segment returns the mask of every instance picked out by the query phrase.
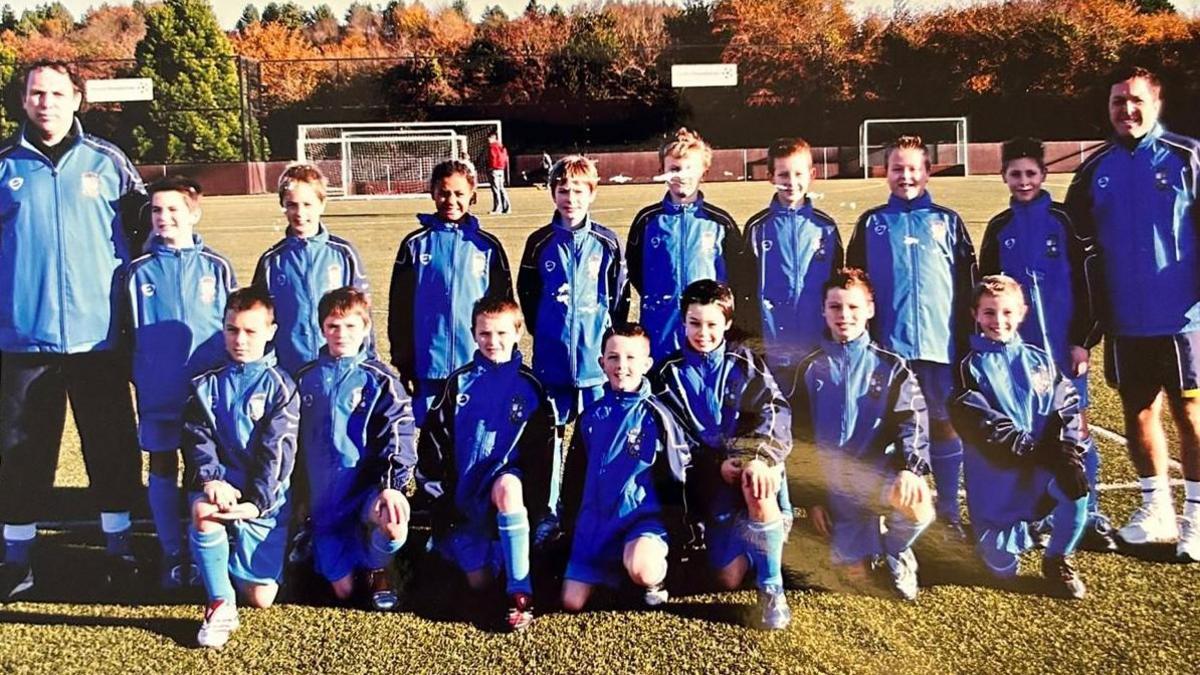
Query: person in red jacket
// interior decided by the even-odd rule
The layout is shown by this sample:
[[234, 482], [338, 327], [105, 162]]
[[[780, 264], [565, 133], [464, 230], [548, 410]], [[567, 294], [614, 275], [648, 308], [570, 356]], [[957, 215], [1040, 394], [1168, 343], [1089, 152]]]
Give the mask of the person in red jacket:
[[488, 151], [488, 162], [491, 175], [491, 187], [493, 202], [491, 214], [510, 213], [511, 207], [505, 183], [509, 161], [508, 152], [496, 133], [492, 133], [488, 137], [489, 146]]

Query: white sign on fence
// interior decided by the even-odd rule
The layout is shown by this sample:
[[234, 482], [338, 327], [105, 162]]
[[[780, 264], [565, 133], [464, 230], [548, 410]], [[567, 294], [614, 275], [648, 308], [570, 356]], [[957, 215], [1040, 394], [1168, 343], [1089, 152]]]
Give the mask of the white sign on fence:
[[92, 103], [130, 101], [153, 101], [153, 81], [149, 78], [116, 78], [114, 79], [87, 80], [85, 84], [86, 100]]
[[734, 86], [738, 85], [737, 64], [725, 63], [717, 63], [713, 64], [682, 64], [672, 65], [671, 74], [672, 87], [721, 87]]

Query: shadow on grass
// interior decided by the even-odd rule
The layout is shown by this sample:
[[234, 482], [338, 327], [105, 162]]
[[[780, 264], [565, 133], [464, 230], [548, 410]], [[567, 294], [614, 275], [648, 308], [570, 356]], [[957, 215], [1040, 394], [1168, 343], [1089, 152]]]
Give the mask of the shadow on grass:
[[0, 623], [45, 626], [78, 627], [90, 628], [99, 627], [133, 628], [153, 633], [168, 639], [183, 647], [196, 647], [195, 639], [198, 623], [197, 619], [161, 618], [109, 617], [101, 616], [78, 616], [40, 612], [27, 612], [4, 609], [0, 611]]

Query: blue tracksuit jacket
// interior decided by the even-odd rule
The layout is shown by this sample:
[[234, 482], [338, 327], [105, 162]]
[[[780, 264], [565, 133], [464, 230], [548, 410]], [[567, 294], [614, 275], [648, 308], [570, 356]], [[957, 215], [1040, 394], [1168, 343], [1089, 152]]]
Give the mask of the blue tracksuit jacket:
[[588, 407], [581, 416], [564, 468], [561, 513], [565, 530], [579, 540], [597, 541], [604, 538], [604, 533], [624, 531], [642, 519], [662, 519], [664, 506], [682, 506], [685, 473], [690, 461], [690, 451], [685, 437], [670, 411], [652, 394], [649, 381], [645, 380], [637, 392], [618, 392], [605, 385], [603, 397]]
[[127, 299], [120, 278], [132, 256], [127, 236], [136, 229], [146, 194], [141, 178], [128, 158], [113, 144], [85, 133], [76, 119], [70, 147], [55, 165], [24, 137], [24, 126], [0, 148], [0, 351], [32, 353], [78, 353], [118, 348]]
[[975, 334], [971, 339], [971, 349], [959, 366], [959, 388], [951, 402], [950, 409], [955, 428], [964, 440], [964, 476], [969, 512], [978, 532], [990, 527], [1004, 527], [1042, 515], [1036, 511], [1053, 476], [1043, 463], [1050, 445], [1072, 444], [1082, 453], [1085, 449], [1080, 434], [1077, 393], [1069, 381], [1062, 377], [1049, 355], [1043, 350], [1025, 343], [1017, 335], [1008, 343], [997, 342]]
[[460, 224], [444, 222], [434, 215], [422, 214], [417, 216], [421, 227], [404, 238], [397, 253], [390, 289], [388, 328], [393, 363], [405, 382], [446, 378], [456, 369], [469, 363], [475, 348], [471, 319], [474, 304], [483, 297], [512, 297], [512, 277], [502, 243], [494, 235], [483, 230], [475, 216], [467, 215]]
[[980, 275], [1005, 274], [1017, 280], [1024, 288], [1029, 311], [1019, 330], [1024, 341], [1050, 353], [1061, 372], [1071, 372], [1069, 348], [1073, 346], [1092, 347], [1099, 338], [1092, 317], [1087, 281], [1091, 265], [1098, 261], [1084, 250], [1084, 244], [1076, 235], [1069, 216], [1061, 205], [1052, 202], [1049, 194], [1043, 190], [1031, 203], [1023, 203], [1012, 200], [1010, 208], [991, 218], [981, 243]]
[[739, 494], [731, 501], [728, 488], [720, 476], [720, 464], [728, 458], [760, 459], [770, 466], [783, 463], [792, 448], [791, 413], [787, 402], [762, 359], [745, 346], [727, 343], [703, 355], [687, 345], [660, 366], [653, 379], [655, 395], [672, 410], [689, 437], [695, 468], [689, 485], [695, 485], [698, 503], [703, 504], [711, 517], [745, 506]]
[[295, 460], [300, 405], [292, 378], [279, 366], [273, 353], [268, 352], [261, 360], [244, 364], [231, 362], [221, 368], [204, 373], [192, 380], [192, 392], [185, 413], [183, 448], [191, 490], [200, 491], [204, 482], [223, 479], [241, 492], [241, 500], [256, 505], [262, 517], [274, 514], [286, 503], [289, 483]]
[[747, 296], [738, 300], [747, 310], [746, 326], [762, 337], [762, 350], [773, 370], [791, 367], [820, 343], [824, 323], [822, 319], [823, 297], [822, 286], [843, 263], [843, 244], [835, 222], [825, 213], [813, 208], [811, 200], [806, 198], [801, 208], [792, 209], [772, 199], [769, 207], [751, 217], [744, 228], [745, 250], [744, 258], [748, 268], [753, 262], [754, 282], [745, 284]]
[[1081, 238], [1099, 252], [1098, 273], [1088, 278], [1105, 333], [1122, 336], [1162, 336], [1200, 330], [1200, 237], [1197, 233], [1197, 196], [1200, 186], [1200, 141], [1166, 131], [1158, 125], [1131, 148], [1116, 140], [1105, 144], [1078, 168], [1067, 194], [1066, 205]]
[[205, 246], [199, 236], [194, 235], [192, 248], [173, 248], [154, 236], [148, 244], [149, 252], [133, 261], [129, 268], [127, 285], [133, 341], [133, 381], [136, 386], [140, 444], [148, 450], [174, 450], [180, 446], [181, 421], [192, 377], [224, 364], [226, 358], [223, 337], [225, 300], [237, 284], [232, 267], [228, 260]]
[[694, 203], [679, 205], [672, 203], [669, 194], [661, 202], [642, 209], [634, 219], [629, 233], [627, 257], [630, 281], [641, 297], [639, 321], [650, 335], [654, 359], [663, 359], [683, 345], [682, 315], [678, 304], [683, 291], [692, 281], [711, 279], [731, 284], [737, 293], [742, 283], [739, 258], [742, 247], [736, 223], [726, 211], [706, 202], [701, 194]]
[[369, 357], [365, 347], [357, 356], [336, 358], [330, 355], [327, 347], [322, 349], [318, 359], [302, 368], [298, 376], [297, 387], [301, 403], [299, 430], [300, 457], [307, 476], [314, 529], [325, 531], [344, 527], [348, 519], [357, 522], [363, 498], [383, 489], [403, 490], [413, 474], [416, 458], [411, 400], [392, 371], [382, 363]]
[[533, 341], [533, 371], [546, 387], [590, 387], [603, 384], [605, 376], [600, 366], [601, 341], [606, 329], [628, 319], [629, 293], [625, 278], [625, 263], [618, 238], [612, 231], [588, 219], [574, 230], [564, 225], [556, 214], [552, 223], [533, 232], [527, 239], [517, 283], [519, 297]]
[[292, 374], [317, 357], [320, 348], [325, 342], [318, 320], [318, 303], [325, 293], [341, 287], [352, 286], [364, 291], [368, 290], [365, 268], [358, 253], [348, 241], [330, 233], [322, 224], [318, 233], [306, 239], [290, 234], [266, 251], [257, 262], [253, 284], [266, 290], [273, 299], [278, 330], [274, 345], [281, 366]]
[[902, 358], [875, 345], [867, 333], [845, 344], [825, 337], [818, 348], [800, 362], [790, 396], [794, 437], [815, 448], [818, 466], [794, 476], [814, 486], [804, 503], [827, 503], [836, 519], [854, 517], [860, 509], [875, 506], [886, 482], [905, 468], [920, 476], [929, 472], [927, 409], [915, 378]]
[[970, 310], [970, 298], [976, 275], [975, 252], [962, 219], [953, 210], [934, 204], [927, 191], [913, 200], [905, 200], [892, 195], [886, 204], [867, 211], [859, 219], [847, 249], [847, 265], [864, 269], [870, 274], [875, 293], [876, 316], [871, 323], [871, 334], [876, 343], [908, 360], [922, 360], [945, 364], [956, 363], [956, 355], [964, 351], [967, 339], [973, 332], [974, 322]]
[[526, 507], [533, 523], [548, 511], [555, 438], [555, 412], [541, 385], [516, 352], [509, 362], [496, 364], [476, 352], [471, 363], [453, 372], [426, 419], [419, 438], [417, 474], [418, 483], [426, 494], [435, 498], [434, 525], [441, 530], [460, 522], [493, 523], [490, 490], [496, 479], [507, 472], [522, 479]]

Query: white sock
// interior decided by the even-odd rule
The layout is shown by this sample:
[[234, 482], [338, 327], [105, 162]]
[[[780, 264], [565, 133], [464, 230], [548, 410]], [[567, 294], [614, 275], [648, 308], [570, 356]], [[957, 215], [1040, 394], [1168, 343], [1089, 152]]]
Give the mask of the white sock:
[[1171, 504], [1171, 498], [1169, 486], [1169, 481], [1166, 475], [1159, 476], [1140, 477], [1139, 482], [1141, 489], [1143, 506], [1149, 506], [1155, 503], [1160, 503]]
[[100, 515], [101, 528], [104, 533], [109, 534], [121, 532], [128, 530], [131, 526], [131, 521], [129, 512], [102, 512]]
[[1184, 480], [1185, 496], [1184, 515], [1189, 518], [1196, 519], [1200, 518], [1200, 481]]

